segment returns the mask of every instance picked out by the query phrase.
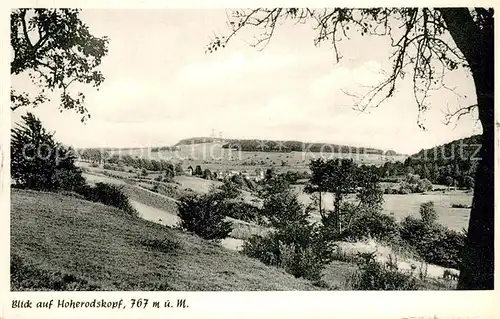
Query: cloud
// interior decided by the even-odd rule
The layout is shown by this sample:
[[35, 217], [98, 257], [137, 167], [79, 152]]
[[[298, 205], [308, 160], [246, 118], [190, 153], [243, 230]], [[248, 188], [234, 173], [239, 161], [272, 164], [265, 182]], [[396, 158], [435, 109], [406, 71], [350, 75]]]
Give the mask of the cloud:
[[225, 54], [208, 56], [204, 62], [191, 64], [186, 66], [180, 70], [177, 80], [182, 83], [205, 82], [203, 83], [236, 77], [241, 78], [246, 77], [253, 74], [270, 73], [274, 72], [278, 69], [289, 67], [297, 62], [295, 55], [282, 55], [265, 53], [246, 55], [241, 52], [235, 52], [231, 54]]

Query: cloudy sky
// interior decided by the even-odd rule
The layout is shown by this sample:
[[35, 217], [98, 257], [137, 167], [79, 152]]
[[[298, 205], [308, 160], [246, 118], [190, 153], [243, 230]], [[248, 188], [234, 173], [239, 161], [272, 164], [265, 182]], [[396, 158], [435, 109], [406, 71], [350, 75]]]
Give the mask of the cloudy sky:
[[[395, 96], [379, 107], [363, 114], [351, 109], [352, 99], [341, 91], [359, 91], [360, 85], [375, 85], [380, 77], [378, 71], [388, 65], [388, 40], [380, 37], [358, 37], [341, 44], [342, 61], [336, 64], [331, 45], [314, 46], [312, 25], [284, 25], [278, 28], [272, 41], [263, 51], [258, 51], [247, 44], [252, 35], [246, 34], [230, 43], [228, 47], [211, 54], [205, 54], [205, 47], [214, 35], [226, 31], [224, 10], [216, 9], [194, 10], [85, 10], [81, 17], [89, 26], [93, 35], [110, 37], [109, 54], [103, 61], [101, 69], [106, 78], [99, 91], [84, 87], [87, 107], [92, 117], [85, 125], [81, 123], [77, 114], [58, 111], [57, 99], [34, 110], [48, 129], [56, 132], [57, 140], [78, 147], [123, 147], [173, 144], [182, 138], [211, 135], [213, 131], [228, 138], [254, 138], [338, 143], [387, 149], [408, 153], [481, 132], [480, 124], [471, 115], [452, 125], [444, 126], [444, 110], [474, 103], [475, 98], [472, 79], [461, 72], [450, 74], [445, 81], [468, 99], [458, 101], [453, 93], [445, 91], [436, 92], [432, 97], [432, 109], [425, 114], [427, 131], [423, 131], [417, 127], [417, 110], [411, 90], [411, 78], [402, 82]], [[23, 77], [11, 79], [15, 89], [31, 90]], [[13, 113], [11, 122], [15, 123], [27, 109], [18, 109]]]

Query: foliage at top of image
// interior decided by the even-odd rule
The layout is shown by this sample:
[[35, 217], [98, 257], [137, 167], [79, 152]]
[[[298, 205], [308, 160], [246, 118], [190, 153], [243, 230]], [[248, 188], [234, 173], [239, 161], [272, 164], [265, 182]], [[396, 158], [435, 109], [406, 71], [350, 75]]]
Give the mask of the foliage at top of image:
[[[420, 116], [429, 106], [428, 98], [431, 92], [440, 89], [449, 89], [443, 81], [443, 77], [446, 73], [460, 68], [465, 69], [480, 67], [477, 63], [482, 63], [481, 56], [491, 52], [474, 50], [475, 47], [481, 47], [491, 42], [493, 29], [493, 8], [475, 8], [470, 11], [466, 8], [381, 8], [275, 8], [233, 9], [227, 10], [227, 18], [228, 32], [223, 35], [216, 35], [206, 47], [206, 52], [211, 53], [227, 46], [232, 39], [248, 30], [257, 31], [249, 45], [261, 50], [269, 44], [275, 33], [275, 29], [288, 21], [301, 24], [310, 23], [315, 31], [314, 44], [318, 46], [323, 43], [332, 43], [337, 63], [344, 57], [338, 44], [357, 36], [388, 36], [391, 40], [390, 58], [393, 62], [391, 72], [386, 72], [386, 78], [363, 94], [344, 92], [355, 98], [354, 107], [361, 110], [379, 105], [394, 95], [396, 86], [407, 73], [413, 77], [413, 94], [418, 106], [419, 115], [417, 123], [421, 128], [425, 128]], [[449, 112], [446, 116], [448, 122], [455, 118], [471, 112], [478, 105], [474, 105]], [[475, 36], [462, 37], [463, 32], [468, 32]], [[448, 40], [450, 34], [455, 43]]]
[[37, 97], [30, 97], [27, 93], [11, 90], [11, 109], [14, 110], [22, 106], [36, 106], [47, 101], [47, 92], [59, 91], [61, 100], [60, 110], [73, 110], [82, 115], [82, 121], [90, 117], [84, 104], [85, 96], [80, 92], [75, 95], [70, 94], [68, 89], [72, 83], [90, 84], [94, 87], [99, 87], [104, 80], [102, 73], [97, 69], [108, 51], [108, 37], [99, 38], [91, 34], [88, 27], [80, 18], [78, 9], [16, 9], [11, 12], [11, 22], [10, 39], [13, 56], [11, 63], [11, 75], [26, 73], [31, 79], [33, 84], [40, 88]]

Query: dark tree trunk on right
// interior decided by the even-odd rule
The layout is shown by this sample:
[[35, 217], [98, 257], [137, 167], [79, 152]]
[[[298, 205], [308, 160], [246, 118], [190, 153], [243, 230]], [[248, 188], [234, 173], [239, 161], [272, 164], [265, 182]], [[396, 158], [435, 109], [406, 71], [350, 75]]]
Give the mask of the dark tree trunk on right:
[[494, 47], [493, 20], [490, 26], [478, 27], [473, 20], [468, 9], [446, 8], [448, 9], [440, 9], [449, 31], [458, 47], [464, 55], [471, 69], [476, 91], [479, 116], [483, 129], [481, 159], [476, 172], [474, 194], [468, 230], [468, 234], [461, 267], [458, 289], [477, 290], [494, 289]]

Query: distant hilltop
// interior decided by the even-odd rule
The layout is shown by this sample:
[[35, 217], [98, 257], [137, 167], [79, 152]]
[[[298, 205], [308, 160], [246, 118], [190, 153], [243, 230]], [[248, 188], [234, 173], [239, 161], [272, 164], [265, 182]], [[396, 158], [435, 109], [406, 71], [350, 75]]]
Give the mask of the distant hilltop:
[[174, 146], [187, 145], [195, 144], [210, 143], [220, 143], [226, 141], [225, 139], [214, 137], [192, 137], [194, 138], [189, 138], [183, 139], [176, 143]]
[[317, 143], [294, 141], [262, 140], [260, 139], [225, 139], [214, 137], [194, 137], [181, 140], [174, 145], [176, 146], [209, 143], [221, 143], [223, 148], [238, 149], [242, 151], [280, 152], [301, 152], [305, 151], [312, 152], [350, 153], [369, 154], [392, 156], [402, 155], [393, 150], [387, 150], [387, 151], [380, 149], [354, 146], [326, 143]]

